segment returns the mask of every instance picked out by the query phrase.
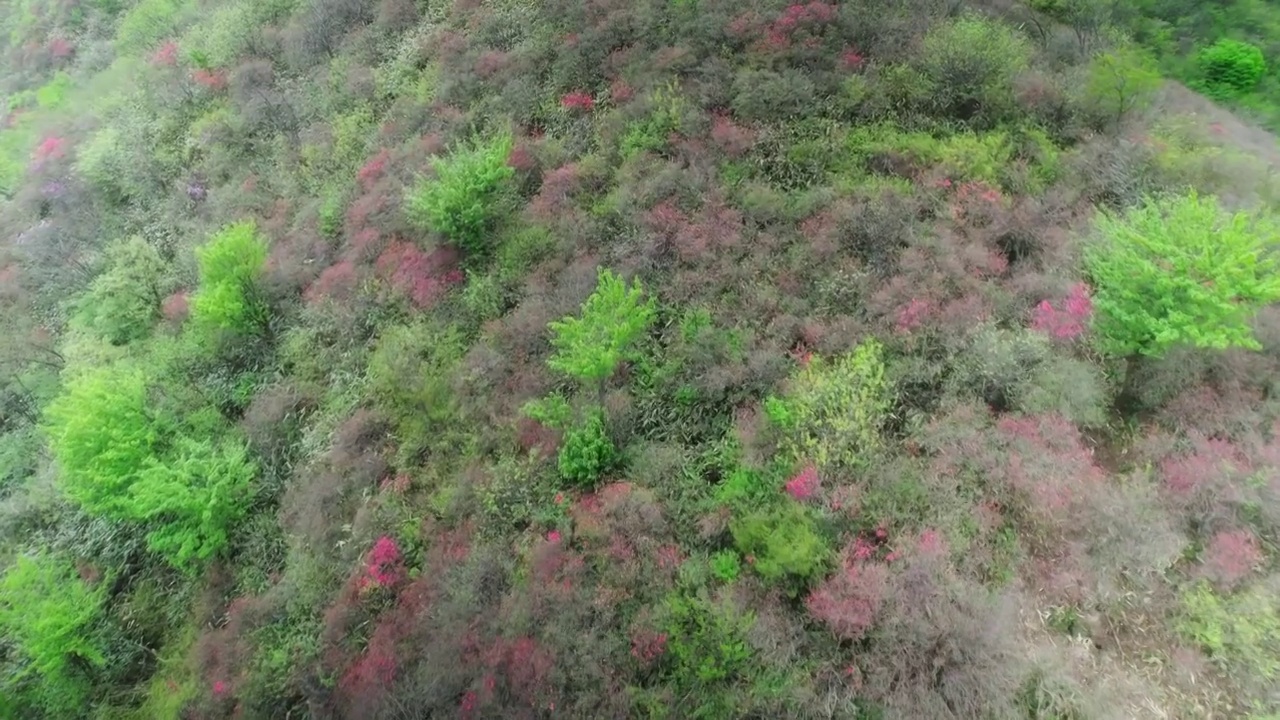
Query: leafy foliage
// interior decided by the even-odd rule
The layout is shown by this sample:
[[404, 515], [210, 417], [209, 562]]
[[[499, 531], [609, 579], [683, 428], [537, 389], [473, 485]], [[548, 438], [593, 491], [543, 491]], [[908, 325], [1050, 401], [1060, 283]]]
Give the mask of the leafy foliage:
[[892, 401], [891, 389], [882, 357], [883, 347], [874, 340], [866, 340], [851, 352], [828, 361], [820, 357], [813, 357], [789, 383], [785, 394], [767, 399], [765, 406], [766, 414], [782, 435], [782, 448], [798, 461], [814, 462], [819, 469], [833, 467], [853, 469], [867, 463], [880, 446], [880, 431], [888, 416]]
[[455, 149], [448, 157], [434, 161], [435, 178], [422, 180], [406, 197], [406, 211], [411, 219], [422, 228], [440, 233], [463, 250], [478, 253], [487, 251], [491, 244], [486, 234], [503, 214], [501, 193], [515, 171], [507, 162], [513, 143], [511, 134], [499, 134], [487, 140], [476, 140], [471, 145]]
[[22, 685], [26, 675], [37, 674], [42, 684], [35, 694], [35, 704], [50, 713], [75, 713], [83, 709], [87, 700], [90, 672], [106, 664], [105, 650], [94, 626], [101, 618], [105, 587], [91, 588], [76, 575], [73, 566], [64, 558], [52, 555], [20, 555], [0, 578], [0, 626], [8, 638], [12, 639], [27, 666], [17, 673], [8, 675], [0, 685], [19, 703], [25, 694]]
[[263, 328], [267, 321], [267, 308], [256, 286], [263, 270], [267, 255], [267, 246], [252, 221], [243, 221], [225, 227], [195, 252], [200, 268], [200, 283], [190, 302], [192, 320], [202, 326], [215, 329], [249, 332]]
[[1221, 38], [1213, 44], [1199, 51], [1196, 60], [1205, 85], [1212, 94], [1229, 97], [1248, 92], [1255, 87], [1266, 71], [1266, 63], [1261, 49], [1247, 42], [1225, 38]]
[[137, 236], [111, 246], [108, 252], [108, 268], [96, 277], [80, 301], [80, 316], [85, 324], [113, 344], [122, 345], [146, 336], [160, 316], [161, 306], [169, 288], [166, 277], [168, 267], [153, 247]]
[[1141, 206], [1119, 214], [1101, 213], [1097, 219], [1098, 238], [1086, 248], [1086, 265], [1096, 288], [1097, 326], [1107, 350], [1118, 355], [1159, 355], [1178, 344], [1217, 348], [1236, 346], [1259, 348], [1248, 323], [1259, 308], [1280, 298], [1280, 275], [1271, 242], [1277, 232], [1269, 217], [1223, 211], [1215, 198], [1193, 194], [1147, 199]]
[[601, 385], [611, 376], [621, 362], [636, 358], [634, 346], [647, 331], [655, 316], [655, 301], [646, 297], [639, 280], [634, 280], [629, 287], [622, 278], [607, 269], [600, 269], [595, 291], [584, 302], [578, 317], [569, 317], [549, 324], [555, 353], [548, 359], [548, 367], [589, 384]]
[[618, 452], [607, 432], [602, 412], [592, 412], [582, 422], [568, 431], [558, 456], [558, 466], [561, 476], [574, 484], [591, 486], [618, 463]]
[[746, 557], [753, 570], [766, 580], [786, 583], [793, 591], [822, 571], [828, 559], [829, 551], [823, 539], [818, 535], [812, 520], [797, 504], [789, 503], [772, 510], [756, 512], [734, 521], [731, 527], [735, 545], [741, 554]]

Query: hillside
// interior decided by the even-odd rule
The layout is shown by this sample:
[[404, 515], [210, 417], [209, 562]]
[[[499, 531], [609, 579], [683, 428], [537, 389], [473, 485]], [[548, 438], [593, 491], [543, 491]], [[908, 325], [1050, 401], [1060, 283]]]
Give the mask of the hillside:
[[1280, 239], [1274, 179], [1280, 160], [1266, 107], [1271, 92], [1273, 44], [1265, 3], [1227, 3], [1209, 21], [1172, 23], [1173, 2], [923, 0], [14, 0], [0, 13], [0, 555], [0, 718], [121, 720], [245, 718], [940, 718], [1274, 718], [1280, 716]]

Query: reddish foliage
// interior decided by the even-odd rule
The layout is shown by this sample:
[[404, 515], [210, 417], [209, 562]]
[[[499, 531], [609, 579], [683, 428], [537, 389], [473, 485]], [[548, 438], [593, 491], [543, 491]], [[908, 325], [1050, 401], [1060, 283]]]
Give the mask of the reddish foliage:
[[855, 72], [862, 69], [865, 65], [865, 57], [855, 50], [850, 48], [842, 52], [840, 58], [840, 67], [846, 71]]
[[811, 499], [816, 493], [821, 483], [821, 479], [815, 466], [809, 465], [785, 484], [785, 491], [794, 499], [802, 501]]
[[840, 639], [855, 640], [863, 636], [874, 623], [884, 600], [889, 574], [886, 565], [869, 560], [869, 545], [860, 539], [845, 549], [840, 568], [817, 586], [806, 598], [805, 605], [810, 615], [827, 626]]
[[754, 146], [756, 139], [755, 133], [734, 123], [727, 115], [717, 114], [713, 119], [711, 134], [711, 141], [729, 157], [738, 157], [746, 153]]
[[1093, 311], [1093, 306], [1087, 287], [1084, 283], [1076, 283], [1072, 287], [1068, 297], [1064, 300], [1060, 309], [1056, 308], [1047, 300], [1041, 302], [1033, 312], [1031, 327], [1035, 330], [1046, 334], [1055, 339], [1062, 340], [1073, 340], [1084, 334]]
[[56, 37], [49, 41], [48, 50], [51, 56], [56, 59], [64, 59], [70, 57], [75, 51], [75, 46], [68, 40], [62, 37]]
[[571, 195], [580, 188], [581, 180], [579, 169], [576, 164], [568, 164], [550, 171], [543, 176], [541, 187], [528, 206], [529, 217], [537, 222], [550, 223], [565, 213], [568, 208]]
[[648, 667], [666, 652], [667, 634], [644, 628], [631, 633], [631, 655], [644, 667]]
[[174, 40], [169, 40], [163, 44], [151, 55], [150, 62], [154, 65], [162, 67], [172, 67], [177, 65], [179, 48], [178, 44]]
[[529, 172], [537, 168], [538, 164], [537, 160], [530, 148], [526, 144], [522, 143], [514, 146], [511, 150], [507, 160], [507, 165], [519, 172]]
[[176, 325], [180, 325], [189, 316], [189, 300], [187, 291], [177, 291], [170, 295], [163, 301], [161, 309], [163, 315], [167, 321]]
[[1236, 585], [1263, 563], [1264, 557], [1257, 538], [1247, 530], [1224, 530], [1214, 535], [1203, 553], [1201, 570], [1203, 574], [1216, 584], [1228, 589]]
[[1237, 447], [1229, 441], [1192, 435], [1193, 450], [1189, 453], [1165, 458], [1159, 464], [1166, 486], [1175, 496], [1186, 497], [1193, 495], [1205, 485], [1214, 484], [1214, 480], [1226, 474], [1241, 472], [1247, 468], [1247, 462]]
[[38, 144], [33, 153], [33, 158], [37, 164], [62, 159], [66, 155], [68, 143], [65, 138], [54, 136], [48, 136]]
[[376, 181], [381, 178], [390, 160], [390, 150], [383, 148], [363, 165], [357, 173], [357, 178], [366, 191], [369, 190]]
[[507, 53], [496, 50], [485, 51], [477, 60], [474, 71], [477, 76], [483, 79], [486, 79], [499, 72], [507, 66], [508, 61], [508, 57]]
[[399, 639], [405, 635], [407, 630], [403, 623], [404, 618], [395, 613], [389, 613], [380, 620], [366, 648], [348, 668], [339, 681], [339, 689], [353, 705], [370, 701], [381, 690], [391, 686], [398, 668], [397, 647]]
[[917, 298], [913, 298], [898, 311], [895, 324], [895, 331], [899, 333], [909, 333], [921, 326], [933, 309], [930, 302]]
[[391, 588], [399, 584], [406, 577], [400, 548], [393, 539], [387, 536], [382, 536], [376, 542], [366, 557], [365, 574], [362, 588], [374, 587], [385, 588]]
[[610, 99], [616, 105], [621, 105], [631, 100], [635, 95], [634, 89], [627, 83], [620, 79], [612, 82], [610, 89]]
[[220, 69], [210, 70], [200, 68], [192, 71], [191, 78], [194, 82], [211, 91], [218, 92], [223, 90], [227, 87], [228, 83], [226, 72]]
[[357, 279], [356, 269], [351, 260], [341, 260], [323, 271], [318, 278], [309, 285], [304, 293], [304, 298], [308, 303], [313, 304], [326, 299], [332, 299], [342, 301], [350, 299], [355, 288]]
[[440, 300], [450, 287], [461, 282], [463, 278], [461, 271], [456, 267], [458, 256], [457, 251], [448, 247], [439, 248], [429, 253], [424, 252], [415, 245], [404, 241], [398, 241], [390, 244], [379, 257], [376, 263], [377, 272], [397, 290], [405, 294], [417, 307], [430, 307]]
[[532, 419], [526, 417], [519, 420], [517, 428], [517, 443], [524, 452], [537, 452], [539, 456], [545, 458], [554, 456], [560, 442], [560, 436], [558, 432]]
[[594, 108], [595, 103], [594, 99], [590, 94], [580, 91], [576, 91], [565, 94], [561, 99], [561, 106], [566, 110], [584, 112], [584, 113], [591, 112]]

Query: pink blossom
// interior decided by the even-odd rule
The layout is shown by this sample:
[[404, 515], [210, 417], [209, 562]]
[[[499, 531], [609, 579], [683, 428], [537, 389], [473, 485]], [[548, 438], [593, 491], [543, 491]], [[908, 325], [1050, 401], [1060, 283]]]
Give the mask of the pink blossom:
[[558, 543], [561, 539], [561, 533], [556, 530], [551, 530], [546, 536], [547, 541], [553, 543]]
[[840, 63], [842, 68], [847, 71], [856, 71], [861, 69], [865, 63], [865, 57], [853, 49], [847, 49], [841, 54]]
[[1047, 300], [1041, 302], [1033, 312], [1031, 325], [1032, 329], [1046, 334], [1055, 339], [1062, 340], [1073, 340], [1084, 334], [1093, 311], [1093, 304], [1088, 292], [1087, 286], [1083, 283], [1075, 283], [1060, 309], [1056, 308]]
[[1202, 573], [1213, 581], [1227, 588], [1232, 588], [1262, 564], [1264, 557], [1256, 537], [1247, 530], [1232, 530], [1218, 532], [1210, 541], [1202, 557]]
[[846, 550], [846, 559], [842, 568], [819, 584], [804, 602], [810, 615], [827, 626], [833, 634], [842, 639], [855, 640], [863, 636], [873, 625], [881, 607], [887, 587], [889, 574], [885, 565], [858, 560], [856, 550], [851, 558]]
[[913, 298], [904, 306], [899, 309], [895, 324], [895, 331], [899, 333], [909, 333], [919, 328], [932, 311], [932, 304], [925, 300]]
[[589, 112], [593, 110], [594, 106], [594, 99], [590, 94], [580, 91], [576, 91], [565, 94], [561, 100], [561, 107], [567, 110], [574, 110], [584, 112]]
[[804, 501], [812, 498], [819, 488], [821, 479], [816, 468], [812, 465], [808, 465], [798, 474], [785, 484], [785, 491], [795, 499], [799, 501]]
[[404, 575], [401, 552], [396, 542], [388, 536], [382, 536], [377, 540], [367, 556], [366, 565], [366, 582], [381, 587], [389, 587], [395, 585], [403, 579]]
[[228, 685], [224, 680], [219, 680], [213, 683], [212, 690], [215, 696], [220, 696], [226, 693]]
[[151, 56], [151, 63], [156, 66], [171, 67], [177, 64], [179, 46], [175, 41], [169, 40], [160, 46]]

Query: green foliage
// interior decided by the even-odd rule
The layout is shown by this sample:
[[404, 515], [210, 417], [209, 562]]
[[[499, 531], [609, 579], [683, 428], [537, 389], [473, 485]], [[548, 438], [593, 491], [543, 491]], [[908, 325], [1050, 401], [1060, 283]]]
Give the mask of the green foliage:
[[506, 163], [514, 142], [510, 133], [501, 133], [485, 141], [476, 140], [469, 146], [456, 149], [450, 156], [433, 162], [436, 177], [422, 180], [406, 197], [406, 214], [422, 228], [440, 233], [464, 250], [479, 253], [487, 251], [490, 245], [488, 232], [505, 211], [501, 199], [502, 192], [514, 175], [514, 169]]
[[254, 221], [242, 221], [225, 227], [195, 251], [200, 270], [200, 285], [191, 298], [191, 316], [193, 321], [205, 328], [249, 332], [262, 329], [268, 320], [266, 303], [258, 296], [256, 284], [264, 268], [267, 255], [267, 244], [258, 232]]
[[57, 72], [50, 81], [36, 90], [36, 102], [41, 109], [50, 110], [58, 110], [66, 106], [73, 86], [73, 82], [70, 76], [64, 72]]
[[664, 628], [668, 638], [667, 649], [671, 658], [670, 677], [690, 703], [687, 707], [688, 717], [701, 718], [734, 717], [731, 684], [742, 681], [750, 668], [751, 654], [745, 637], [756, 621], [753, 615], [738, 609], [727, 602], [711, 600], [702, 590], [696, 594], [678, 591], [668, 596], [664, 605], [666, 620]]
[[530, 401], [522, 407], [522, 413], [528, 417], [550, 428], [563, 429], [567, 428], [572, 424], [573, 414], [573, 409], [564, 395], [556, 393], [540, 399]]
[[892, 405], [892, 390], [887, 378], [882, 346], [870, 338], [849, 353], [831, 360], [814, 356], [790, 381], [784, 394], [766, 399], [765, 413], [781, 435], [780, 447], [795, 460], [815, 463], [820, 468], [836, 467], [852, 469], [861, 466], [880, 448], [880, 432]]
[[738, 466], [730, 471], [715, 491], [716, 503], [736, 508], [747, 508], [761, 505], [778, 496], [779, 486], [777, 479], [764, 472]]
[[186, 7], [184, 0], [138, 0], [121, 19], [116, 31], [115, 42], [119, 53], [127, 55], [138, 55], [144, 52], [172, 33], [178, 25], [180, 12]]
[[64, 558], [51, 555], [19, 555], [0, 580], [0, 634], [15, 645], [22, 658], [28, 663], [24, 672], [0, 680], [0, 688], [4, 693], [23, 692], [15, 686], [26, 674], [35, 673], [38, 677], [35, 702], [55, 717], [76, 717], [87, 705], [90, 680], [85, 672], [106, 665], [105, 648], [96, 635], [94, 625], [100, 620], [105, 587], [91, 588], [77, 576], [72, 564]]
[[80, 320], [88, 327], [112, 344], [122, 345], [146, 336], [159, 316], [161, 301], [170, 287], [167, 278], [168, 266], [153, 247], [137, 236], [110, 246], [107, 253], [108, 266], [93, 282], [78, 303]]
[[148, 405], [149, 384], [141, 370], [118, 364], [90, 369], [67, 378], [64, 390], [47, 408], [49, 443], [61, 472], [61, 485], [68, 496], [92, 515], [149, 525], [148, 545], [178, 567], [187, 567], [218, 552], [226, 545], [228, 529], [242, 516], [256, 469], [241, 442], [192, 434]]
[[648, 115], [630, 123], [618, 146], [624, 159], [645, 151], [652, 152], [660, 150], [667, 146], [669, 135], [680, 130], [685, 103], [675, 84], [670, 84], [654, 91], [650, 99], [652, 108]]
[[919, 70], [934, 88], [933, 103], [935, 112], [944, 116], [981, 125], [992, 125], [1006, 117], [1013, 110], [1013, 80], [1029, 63], [1030, 51], [1026, 41], [1005, 24], [977, 15], [967, 15], [938, 25], [926, 34], [918, 62]]
[[1258, 309], [1280, 298], [1280, 281], [1273, 246], [1278, 231], [1269, 216], [1254, 216], [1244, 212], [1228, 213], [1212, 198], [1194, 194], [1153, 198], [1122, 214], [1100, 213], [1097, 222], [1097, 237], [1085, 250], [1085, 264], [1095, 286], [1096, 329], [1100, 332], [1106, 350], [1117, 355], [1159, 355], [1176, 344], [1215, 348], [1238, 346], [1259, 349], [1249, 322]]
[[452, 374], [465, 350], [463, 339], [457, 329], [424, 320], [410, 324], [390, 326], [382, 331], [369, 358], [367, 373], [369, 388], [381, 409], [390, 417], [395, 427], [402, 458], [411, 459], [429, 449], [446, 447], [461, 440], [457, 425], [458, 404], [452, 386]]
[[1215, 592], [1208, 583], [1201, 581], [1182, 594], [1182, 617], [1178, 629], [1187, 639], [1201, 646], [1224, 671], [1230, 674], [1240, 674], [1262, 684], [1273, 684], [1280, 676], [1280, 609], [1274, 596], [1261, 586], [1251, 588], [1241, 593], [1225, 597]]
[[712, 576], [724, 582], [732, 582], [739, 577], [741, 570], [740, 556], [732, 550], [722, 550], [712, 555], [710, 559], [709, 564]]
[[570, 317], [550, 323], [555, 352], [548, 360], [549, 367], [586, 383], [594, 383], [601, 387], [622, 361], [636, 359], [633, 346], [647, 332], [655, 317], [655, 301], [651, 298], [645, 299], [645, 293], [638, 279], [634, 280], [629, 288], [622, 278], [607, 269], [600, 269], [596, 289], [584, 303], [578, 317]]
[[617, 466], [619, 458], [617, 449], [608, 433], [602, 412], [591, 412], [579, 425], [567, 431], [559, 452], [557, 465], [561, 476], [568, 481], [581, 486], [591, 487], [606, 473]]
[[1247, 42], [1221, 37], [1217, 42], [1199, 51], [1195, 57], [1202, 83], [1213, 96], [1227, 98], [1246, 93], [1253, 89], [1266, 72], [1266, 63], [1261, 49]]
[[732, 522], [731, 531], [736, 547], [761, 577], [772, 582], [782, 582], [793, 592], [798, 591], [809, 580], [821, 574], [829, 558], [829, 550], [823, 538], [818, 534], [813, 521], [801, 506], [790, 501], [771, 510], [758, 511]]
[[1149, 106], [1162, 83], [1162, 79], [1153, 61], [1148, 54], [1132, 46], [1123, 46], [1098, 55], [1089, 64], [1083, 91], [1082, 103], [1086, 111], [1102, 122], [1117, 126], [1132, 112]]

